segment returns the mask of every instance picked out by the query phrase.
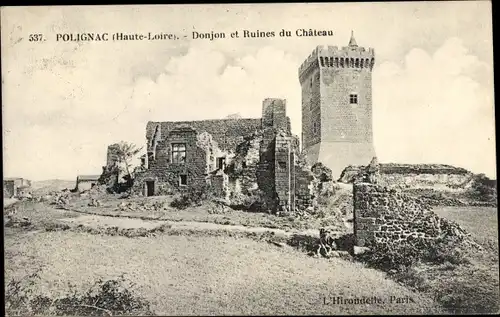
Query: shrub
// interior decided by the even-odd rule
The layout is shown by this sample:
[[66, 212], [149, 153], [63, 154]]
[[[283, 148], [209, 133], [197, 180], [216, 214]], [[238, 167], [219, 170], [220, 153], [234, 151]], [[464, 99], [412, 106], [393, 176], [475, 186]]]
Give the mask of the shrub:
[[426, 278], [412, 267], [405, 267], [405, 268], [395, 273], [392, 277], [395, 281], [403, 283], [407, 286], [411, 288], [416, 289], [420, 291], [425, 291], [428, 287]]
[[446, 239], [442, 238], [433, 242], [428, 244], [428, 247], [425, 251], [423, 258], [424, 261], [437, 264], [443, 264], [447, 262], [454, 264], [464, 264], [469, 263], [468, 259], [465, 254], [461, 246], [461, 241], [454, 237], [447, 237]]
[[454, 237], [447, 237], [445, 238], [430, 240], [426, 240], [422, 238], [415, 238], [409, 243], [402, 243], [399, 241], [389, 241], [384, 244], [377, 244], [368, 251], [358, 256], [358, 258], [373, 267], [386, 271], [395, 270], [399, 272], [404, 272], [419, 262], [424, 262], [434, 264], [442, 264], [446, 262], [453, 264], [463, 264], [469, 262], [461, 247], [461, 241]]
[[478, 174], [480, 175], [475, 175], [470, 191], [470, 195], [473, 199], [481, 201], [492, 202], [496, 202], [497, 198], [497, 194], [496, 181], [490, 179], [483, 174]]
[[6, 315], [58, 315], [81, 316], [102, 316], [125, 315], [152, 315], [149, 302], [133, 294], [131, 289], [133, 285], [129, 283], [121, 276], [118, 279], [105, 281], [99, 280], [93, 286], [83, 293], [79, 293], [73, 286], [69, 285], [69, 290], [68, 295], [58, 298], [53, 298], [41, 295], [34, 295], [32, 288], [35, 279], [39, 278], [38, 273], [33, 274], [20, 280], [12, 280], [6, 285], [5, 294], [5, 309]]
[[403, 271], [417, 263], [421, 254], [421, 250], [412, 244], [401, 244], [395, 243], [391, 244], [387, 243], [388, 244], [377, 244], [368, 251], [358, 256], [358, 258], [373, 267], [385, 271], [389, 271], [394, 270], [399, 271]]
[[170, 204], [170, 206], [179, 209], [185, 209], [192, 206], [200, 206], [204, 201], [208, 200], [211, 196], [210, 189], [206, 184], [202, 186], [195, 186], [191, 187], [184, 192], [176, 195], [173, 200]]
[[272, 209], [272, 205], [269, 204], [264, 197], [263, 193], [259, 190], [250, 190], [246, 192], [231, 192], [230, 199], [230, 207], [236, 210], [240, 210], [256, 212], [266, 211], [268, 209]]

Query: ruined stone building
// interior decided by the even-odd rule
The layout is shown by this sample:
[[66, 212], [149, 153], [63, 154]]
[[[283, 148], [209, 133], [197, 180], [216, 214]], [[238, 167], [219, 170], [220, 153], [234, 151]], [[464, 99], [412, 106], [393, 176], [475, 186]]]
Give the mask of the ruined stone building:
[[302, 90], [302, 147], [307, 153], [307, 160], [310, 165], [320, 161], [332, 169], [333, 176], [336, 180], [344, 168], [350, 165], [367, 165], [375, 154], [372, 129], [372, 71], [375, 61], [374, 49], [359, 47], [352, 34], [348, 46], [340, 48], [333, 46], [324, 47], [319, 45], [299, 68], [299, 78]]
[[149, 196], [167, 194], [190, 187], [203, 186], [210, 181], [209, 175], [223, 169], [226, 159], [233, 154], [237, 144], [242, 141], [244, 136], [252, 133], [260, 128], [260, 119], [223, 119], [219, 120], [184, 121], [180, 122], [148, 122], [146, 127], [147, 155], [143, 159], [143, 172], [137, 174], [134, 184], [134, 192]]
[[[201, 188], [207, 185], [219, 196], [227, 198], [232, 193], [258, 188], [273, 209], [288, 210], [295, 207], [297, 190], [305, 193], [298, 197], [305, 197], [304, 201], [308, 201], [308, 185], [296, 186], [297, 182], [311, 181], [310, 171], [302, 172], [295, 159], [300, 149], [298, 137], [291, 135], [290, 119], [286, 115], [286, 100], [269, 98], [263, 101], [261, 119], [231, 119], [173, 122], [149, 122], [146, 127], [147, 155], [144, 159], [144, 170], [136, 174], [133, 190], [135, 194], [149, 196], [167, 194], [192, 188]], [[228, 172], [227, 165], [231, 165], [232, 171]], [[254, 153], [252, 158], [248, 157], [249, 152]], [[238, 175], [247, 175], [242, 180]], [[253, 146], [253, 152], [248, 150]], [[234, 171], [239, 170], [240, 174]]]
[[234, 197], [240, 194], [252, 196], [257, 189], [268, 208], [286, 210], [311, 206], [315, 197], [312, 192], [314, 176], [310, 167], [320, 161], [333, 170], [332, 178], [337, 179], [344, 168], [350, 165], [367, 165], [375, 155], [372, 132], [372, 71], [374, 64], [374, 50], [359, 47], [352, 35], [349, 44], [344, 48], [318, 46], [300, 67], [299, 78], [302, 89], [302, 152], [299, 138], [291, 134], [290, 120], [286, 114], [286, 100], [269, 98], [263, 101], [261, 118], [243, 119], [239, 118], [175, 122], [148, 122], [146, 128], [147, 154], [141, 158], [142, 164], [136, 171], [132, 193], [139, 195], [150, 196], [168, 194], [193, 188], [208, 188], [222, 197]]
[[127, 168], [120, 158], [121, 145], [119, 143], [115, 143], [108, 146], [107, 150], [106, 165], [102, 167], [102, 173], [98, 183], [106, 184], [108, 188], [112, 188], [117, 189], [118, 184], [127, 183]]
[[88, 190], [94, 186], [98, 184], [99, 179], [102, 175], [78, 175], [77, 177], [75, 189], [77, 191], [83, 191]]
[[31, 181], [23, 178], [5, 178], [3, 181], [3, 186], [4, 190], [3, 192], [4, 198], [7, 198], [20, 197], [25, 195], [28, 194], [31, 188]]

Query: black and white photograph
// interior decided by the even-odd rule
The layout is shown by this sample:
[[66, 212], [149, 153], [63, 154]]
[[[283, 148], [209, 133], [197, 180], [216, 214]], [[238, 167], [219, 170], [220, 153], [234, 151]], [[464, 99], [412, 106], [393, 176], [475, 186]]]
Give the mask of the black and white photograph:
[[410, 2], [355, 2], [305, 3], [35, 6], [1, 6], [1, 49], [3, 154], [4, 306], [6, 316], [193, 316], [222, 315], [431, 315], [499, 314], [500, 310], [498, 215], [493, 68], [492, 1], [414, 1]]

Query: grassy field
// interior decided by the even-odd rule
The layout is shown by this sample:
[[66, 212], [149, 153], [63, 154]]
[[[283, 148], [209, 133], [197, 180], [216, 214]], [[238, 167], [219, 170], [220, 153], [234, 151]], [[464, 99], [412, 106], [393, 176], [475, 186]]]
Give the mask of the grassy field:
[[459, 265], [448, 263], [437, 266], [419, 265], [401, 277], [406, 284], [412, 284], [418, 290], [431, 295], [440, 303], [451, 312], [458, 314], [471, 313], [500, 313], [500, 294], [498, 248], [498, 216], [496, 208], [486, 207], [441, 207], [434, 210], [440, 216], [456, 221], [471, 234], [472, 238], [485, 249], [481, 251], [469, 252], [465, 255], [469, 262]]
[[[163, 315], [221, 314], [331, 314], [436, 313], [440, 311], [439, 307], [427, 296], [412, 292], [385, 277], [383, 273], [364, 267], [360, 264], [337, 259], [331, 261], [309, 257], [304, 254], [289, 248], [282, 248], [246, 239], [236, 239], [225, 237], [162, 236], [154, 238], [137, 238], [113, 237], [70, 232], [57, 232], [19, 233], [7, 235], [5, 242], [6, 260], [5, 258], [6, 278], [28, 274], [41, 267], [41, 281], [35, 285], [37, 292], [63, 295], [69, 282], [82, 289], [100, 278], [113, 278], [123, 274], [129, 280], [137, 285], [136, 291], [150, 301], [154, 312]], [[387, 302], [383, 304], [365, 305], [324, 305], [323, 296], [341, 296], [345, 298], [367, 296], [376, 296]], [[393, 304], [389, 302], [391, 296], [410, 297], [415, 302], [408, 304]]]
[[[137, 293], [149, 300], [155, 313], [165, 315], [220, 314], [428, 314], [448, 312], [459, 313], [498, 312], [499, 298], [497, 209], [481, 207], [451, 207], [434, 209], [439, 215], [458, 222], [471, 233], [476, 241], [485, 247], [483, 251], [469, 255], [470, 263], [461, 265], [446, 263], [438, 266], [418, 265], [404, 274], [390, 278], [385, 273], [365, 267], [362, 263], [335, 258], [330, 260], [314, 258], [288, 246], [280, 247], [242, 237], [237, 238], [221, 235], [183, 233], [178, 235], [163, 234], [156, 237], [137, 237], [133, 238], [69, 231], [46, 232], [44, 227], [63, 219], [82, 216], [81, 213], [59, 209], [46, 203], [22, 202], [17, 205], [17, 217], [28, 217], [34, 226], [26, 228], [5, 228], [5, 280], [18, 279], [39, 270], [40, 278], [33, 287], [36, 292], [54, 297], [63, 296], [68, 290], [68, 282], [76, 285], [77, 289], [84, 289], [99, 279], [114, 279], [123, 274], [128, 281], [135, 283]], [[115, 209], [123, 200], [116, 198], [103, 201], [103, 207], [88, 207], [89, 199], [80, 199], [72, 206], [91, 213], [181, 221], [197, 221], [274, 228], [318, 227], [317, 219], [301, 219], [301, 225], [293, 224], [296, 220], [265, 214], [234, 211], [224, 214], [212, 214], [201, 206], [180, 211], [167, 208], [159, 211], [144, 210], [124, 211]], [[367, 296], [375, 296], [387, 302], [371, 305], [325, 305], [322, 298], [331, 296], [347, 298]], [[402, 304], [390, 304], [391, 297], [412, 298], [413, 302]], [[162, 197], [147, 200], [147, 205]]]
[[489, 250], [498, 255], [498, 215], [497, 208], [487, 207], [441, 207], [434, 210], [439, 216], [458, 222], [462, 227], [471, 233], [476, 241]]

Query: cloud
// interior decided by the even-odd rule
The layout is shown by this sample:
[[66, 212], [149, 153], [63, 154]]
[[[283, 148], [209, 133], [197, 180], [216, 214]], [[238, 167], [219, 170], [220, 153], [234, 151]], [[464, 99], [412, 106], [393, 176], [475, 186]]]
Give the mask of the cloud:
[[[148, 121], [193, 120], [224, 117], [237, 112], [243, 117], [260, 118], [263, 98], [287, 98], [287, 113], [291, 118], [293, 132], [300, 135], [301, 125], [301, 90], [298, 80], [297, 69], [306, 55], [280, 46], [263, 46], [247, 51], [228, 46], [221, 49], [214, 45], [193, 42], [188, 49], [180, 50], [152, 72], [138, 73], [136, 63], [123, 63], [121, 58], [132, 62], [134, 49], [126, 49], [120, 44], [104, 46], [83, 46], [73, 52], [69, 61], [54, 59], [47, 63], [19, 70], [10, 65], [32, 65], [33, 56], [25, 56], [6, 66], [11, 68], [6, 79], [8, 86], [4, 111], [4, 170], [12, 176], [21, 176], [35, 179], [60, 178], [72, 179], [78, 174], [98, 174], [106, 160], [106, 145], [122, 140], [130, 141], [140, 145], [145, 143], [145, 126]], [[405, 57], [403, 63], [385, 62], [375, 67], [373, 77], [375, 146], [380, 160], [390, 162], [427, 163], [445, 163], [460, 166], [495, 177], [495, 155], [492, 77], [491, 67], [469, 53], [459, 38], [450, 38], [433, 53], [415, 47]], [[48, 56], [61, 56], [65, 47], [55, 47], [56, 52], [46, 52]]]
[[[114, 142], [125, 140], [141, 145], [145, 143], [145, 128], [147, 121], [160, 121], [193, 120], [225, 117], [229, 114], [237, 112], [243, 117], [260, 117], [263, 99], [270, 97], [288, 98], [290, 113], [295, 113], [295, 118], [300, 118], [300, 93], [296, 71], [297, 59], [281, 50], [270, 47], [264, 47], [251, 54], [231, 59], [221, 52], [202, 45], [193, 45], [185, 55], [175, 56], [168, 61], [157, 77], [139, 76], [129, 86], [117, 81], [121, 73], [120, 66], [97, 60], [98, 52], [76, 55], [74, 64], [83, 65], [77, 69], [56, 63], [50, 69], [31, 67], [29, 74], [9, 77], [8, 103], [19, 107], [7, 107], [5, 118], [6, 131], [5, 136], [5, 170], [14, 175], [22, 175], [33, 179], [58, 178], [72, 178], [78, 173], [99, 173], [105, 161], [106, 146]], [[300, 131], [300, 120], [293, 128]]]
[[392, 62], [386, 62], [375, 68], [373, 82], [374, 104], [374, 130], [377, 153], [382, 161], [390, 161], [424, 163], [446, 163], [463, 167], [495, 177], [495, 148], [493, 90], [491, 86], [492, 70], [475, 56], [470, 55], [459, 38], [450, 38], [432, 55], [425, 51], [415, 48], [406, 55], [403, 66]]

